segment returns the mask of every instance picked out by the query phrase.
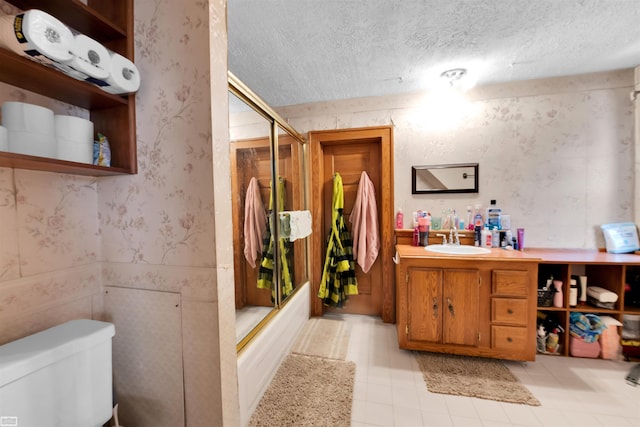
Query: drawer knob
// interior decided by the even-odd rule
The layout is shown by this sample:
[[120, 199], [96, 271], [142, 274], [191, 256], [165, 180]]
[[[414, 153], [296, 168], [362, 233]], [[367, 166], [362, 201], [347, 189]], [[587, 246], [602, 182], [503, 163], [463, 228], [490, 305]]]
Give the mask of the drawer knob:
[[511, 337], [507, 337], [507, 342], [511, 343], [512, 341], [513, 343], [513, 339]]
[[513, 310], [509, 308], [507, 311], [508, 314], [513, 314]]

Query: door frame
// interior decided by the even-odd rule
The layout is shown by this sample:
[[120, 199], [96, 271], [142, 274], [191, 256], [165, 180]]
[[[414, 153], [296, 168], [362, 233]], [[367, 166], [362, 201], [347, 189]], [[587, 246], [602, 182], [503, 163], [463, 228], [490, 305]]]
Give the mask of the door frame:
[[382, 264], [382, 311], [380, 315], [384, 323], [395, 323], [395, 282], [394, 265], [392, 260], [394, 247], [394, 213], [393, 180], [394, 176], [393, 145], [393, 126], [372, 127], [317, 131], [310, 131], [308, 135], [311, 161], [311, 194], [310, 207], [312, 215], [311, 258], [310, 274], [311, 280], [311, 316], [321, 316], [324, 310], [322, 302], [317, 296], [320, 286], [326, 239], [322, 234], [322, 192], [324, 167], [323, 160], [323, 145], [330, 145], [349, 144], [359, 140], [376, 140], [380, 142], [381, 158], [381, 188], [375, 190], [380, 192], [381, 204], [378, 208], [380, 219], [380, 239], [381, 247], [378, 255]]

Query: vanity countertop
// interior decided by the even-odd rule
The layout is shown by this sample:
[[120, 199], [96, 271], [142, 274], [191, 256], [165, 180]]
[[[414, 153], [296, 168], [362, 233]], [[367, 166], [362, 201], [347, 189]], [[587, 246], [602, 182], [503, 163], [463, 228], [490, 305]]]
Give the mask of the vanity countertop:
[[521, 261], [527, 261], [549, 263], [573, 263], [596, 264], [640, 264], [640, 254], [613, 254], [591, 249], [566, 249], [544, 248], [526, 248], [522, 251], [516, 250], [507, 250], [499, 248], [492, 248], [490, 253], [484, 254], [474, 254], [468, 255], [435, 253], [426, 251], [422, 246], [399, 244], [396, 247], [396, 257], [405, 258], [446, 259], [465, 259], [477, 261], [482, 260]]

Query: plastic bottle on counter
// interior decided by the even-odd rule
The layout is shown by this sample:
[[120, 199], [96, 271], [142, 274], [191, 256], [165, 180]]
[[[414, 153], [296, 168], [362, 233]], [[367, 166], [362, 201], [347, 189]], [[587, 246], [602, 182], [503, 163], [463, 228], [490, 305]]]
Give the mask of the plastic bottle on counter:
[[403, 229], [404, 225], [404, 217], [403, 213], [401, 209], [398, 209], [398, 211], [396, 215], [396, 219], [395, 228], [398, 229]]
[[491, 232], [488, 228], [488, 226], [484, 226], [486, 227], [481, 230], [481, 245], [482, 247], [491, 248], [492, 246], [492, 234]]
[[474, 223], [474, 227], [478, 226], [479, 227], [483, 228], [484, 222], [484, 220], [482, 214], [482, 205], [476, 203], [475, 208]]
[[474, 226], [474, 245], [477, 246], [481, 246], [482, 236], [482, 230], [480, 226]]
[[469, 230], [474, 230], [474, 218], [472, 213], [472, 209], [471, 205], [467, 205], [466, 209], [467, 213], [466, 228]]
[[490, 227], [494, 227], [500, 230], [501, 228], [501, 209], [497, 205], [495, 200], [490, 200], [490, 207], [487, 212], [487, 222]]
[[417, 226], [415, 226], [413, 232], [413, 246], [419, 246], [420, 242], [420, 238], [419, 227]]
[[498, 227], [493, 226], [491, 230], [491, 247], [495, 248], [500, 247], [500, 234], [498, 228]]

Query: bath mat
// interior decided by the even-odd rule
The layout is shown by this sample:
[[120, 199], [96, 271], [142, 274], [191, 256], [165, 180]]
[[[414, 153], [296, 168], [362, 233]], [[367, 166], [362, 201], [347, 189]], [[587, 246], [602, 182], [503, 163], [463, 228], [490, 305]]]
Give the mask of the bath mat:
[[308, 320], [293, 346], [290, 353], [326, 358], [330, 359], [345, 360], [347, 354], [349, 338], [349, 329], [346, 321], [316, 317]]
[[500, 360], [484, 358], [422, 352], [414, 352], [428, 389], [430, 392], [474, 397], [505, 402], [524, 404], [540, 407], [540, 403], [532, 394], [513, 374]]
[[250, 427], [296, 426], [333, 427], [351, 425], [351, 411], [355, 378], [355, 366], [354, 362], [290, 354], [283, 362], [259, 403], [249, 422]]

